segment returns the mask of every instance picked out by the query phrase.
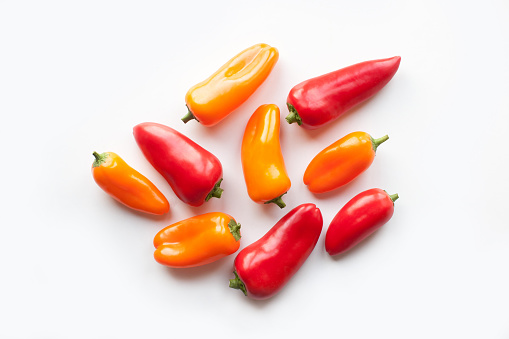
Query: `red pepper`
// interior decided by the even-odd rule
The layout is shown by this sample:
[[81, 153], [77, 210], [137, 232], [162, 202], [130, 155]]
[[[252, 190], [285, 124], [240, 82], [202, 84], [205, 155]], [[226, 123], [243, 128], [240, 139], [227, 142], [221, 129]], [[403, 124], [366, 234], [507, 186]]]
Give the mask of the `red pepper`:
[[246, 296], [256, 299], [266, 299], [280, 291], [283, 287], [298, 270], [308, 257], [314, 248], [319, 238], [323, 224], [321, 212], [314, 204], [309, 203], [300, 205], [292, 210], [281, 219], [259, 240], [243, 249], [237, 256], [234, 262], [234, 270], [235, 278], [230, 280], [230, 287], [242, 290]]
[[337, 214], [332, 221], [326, 233], [325, 244], [326, 251], [331, 255], [335, 255], [347, 251], [377, 230], [390, 220], [394, 211], [394, 201], [399, 198], [397, 194], [389, 195], [381, 189], [376, 188], [362, 192], [350, 200]]
[[294, 122], [306, 129], [315, 129], [333, 121], [350, 109], [375, 95], [379, 91], [390, 81], [398, 69], [401, 57], [397, 56], [390, 58], [363, 62], [326, 74], [305, 81], [292, 88], [287, 99], [287, 105], [290, 112], [286, 119], [290, 124]]
[[220, 161], [212, 154], [179, 132], [167, 126], [155, 123], [143, 123], [134, 127], [134, 136], [138, 145], [147, 159], [152, 165], [168, 182], [178, 197], [184, 202], [192, 206], [199, 206], [212, 197], [220, 197], [223, 191], [219, 186], [222, 180], [223, 171]]

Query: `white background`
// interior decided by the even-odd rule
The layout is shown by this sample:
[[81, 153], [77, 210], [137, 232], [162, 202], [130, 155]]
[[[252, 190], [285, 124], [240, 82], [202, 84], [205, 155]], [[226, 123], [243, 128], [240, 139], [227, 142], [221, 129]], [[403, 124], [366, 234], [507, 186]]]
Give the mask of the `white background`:
[[[0, 96], [2, 160], [0, 262], [0, 338], [127, 338], [250, 337], [433, 338], [509, 338], [509, 245], [508, 208], [509, 44], [509, 4], [506, 0], [468, 1], [225, 1], [0, 1]], [[152, 238], [162, 228], [181, 219], [211, 211], [229, 212], [242, 224], [242, 248], [258, 239], [290, 209], [304, 202], [315, 202], [324, 215], [324, 231], [312, 255], [281, 293], [266, 301], [253, 301], [228, 287], [234, 255], [204, 267], [177, 270], [165, 268], [153, 260]], [[366, 60], [398, 56], [403, 58], [396, 76], [376, 97], [324, 128], [312, 132], [281, 122], [282, 149], [293, 186], [284, 198], [288, 207], [257, 205], [248, 198], [241, 171], [240, 143], [247, 119], [260, 104], [276, 103], [286, 117], [286, 96], [293, 85], [308, 78]], [[195, 209], [180, 202], [165, 181], [145, 160], [132, 137], [132, 127], [147, 120], [175, 127], [218, 156], [224, 166], [223, 196]], [[242, 107], [216, 127], [206, 128], [193, 121], [185, 125], [179, 120], [186, 112], [183, 99], [188, 88], [211, 74], [232, 56], [259, 41], [278, 47], [281, 57], [267, 81]], [[306, 165], [316, 153], [349, 132], [363, 130], [377, 137], [388, 133], [391, 139], [379, 147], [373, 166], [344, 189], [318, 196], [310, 193], [301, 181]], [[400, 195], [392, 220], [356, 249], [338, 259], [327, 256], [323, 244], [325, 231], [336, 212], [354, 195], [375, 186]], [[171, 202], [171, 213], [163, 217], [150, 217], [122, 207], [98, 188], [90, 173], [93, 152], [113, 151], [154, 182]]]

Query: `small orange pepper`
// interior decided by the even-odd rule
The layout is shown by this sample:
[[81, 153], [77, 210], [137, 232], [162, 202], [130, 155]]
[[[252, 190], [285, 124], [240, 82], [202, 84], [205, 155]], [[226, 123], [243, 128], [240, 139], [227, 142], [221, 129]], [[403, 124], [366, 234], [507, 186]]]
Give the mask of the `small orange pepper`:
[[215, 261], [236, 252], [240, 246], [240, 229], [241, 225], [236, 222], [234, 218], [227, 214], [219, 212], [213, 212], [192, 217], [178, 222], [166, 227], [157, 233], [154, 239], [154, 245], [156, 249], [154, 253], [154, 257], [157, 262], [163, 265], [176, 268], [192, 267], [204, 265]]
[[367, 169], [372, 163], [374, 159], [377, 147], [389, 138], [387, 135], [378, 139], [373, 139], [368, 133], [362, 132], [354, 132], [345, 136], [324, 149], [314, 157], [308, 166], [304, 174], [303, 181], [307, 185], [309, 190], [314, 193], [324, 193], [340, 187], [346, 185]]
[[249, 196], [254, 202], [267, 204], [270, 203], [275, 203], [281, 208], [286, 206], [281, 197], [291, 188], [291, 182], [287, 173], [280, 145], [280, 111], [277, 105], [271, 104], [260, 106], [252, 115], [247, 124], [244, 134], [241, 149], [241, 158], [246, 185]]
[[131, 167], [119, 156], [115, 153], [111, 152], [100, 153], [94, 152], [95, 160], [92, 165], [92, 171], [93, 177], [97, 184], [107, 193], [112, 197], [121, 203], [133, 209], [152, 214], [161, 215], [169, 212], [170, 207], [169, 203], [165, 197], [150, 180]]
[[279, 54], [277, 49], [266, 44], [260, 43], [246, 49], [231, 59], [212, 75], [207, 79], [190, 88], [185, 97], [186, 104], [189, 111], [182, 119], [186, 124], [189, 120], [195, 119], [205, 126], [211, 126], [216, 124], [230, 114], [250, 97], [265, 80], [271, 72], [277, 62]]

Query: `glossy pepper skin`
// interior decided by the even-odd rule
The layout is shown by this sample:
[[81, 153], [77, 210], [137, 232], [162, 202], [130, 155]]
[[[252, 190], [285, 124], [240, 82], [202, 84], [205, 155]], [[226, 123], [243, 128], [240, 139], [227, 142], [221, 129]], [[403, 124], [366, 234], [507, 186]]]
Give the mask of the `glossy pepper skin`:
[[178, 197], [184, 202], [192, 206], [199, 206], [212, 197], [220, 197], [223, 191], [219, 186], [222, 180], [223, 171], [221, 163], [214, 155], [203, 148], [184, 135], [169, 127], [161, 124], [147, 122], [135, 126], [133, 130], [135, 139], [138, 145], [147, 159], [152, 165], [168, 182]]
[[277, 62], [279, 54], [277, 49], [266, 44], [261, 43], [250, 47], [241, 52], [230, 60], [208, 78], [189, 89], [185, 97], [186, 104], [190, 112], [181, 119], [186, 123], [190, 120], [195, 119], [205, 126], [213, 126], [230, 114], [250, 97], [269, 75]]
[[169, 212], [170, 206], [166, 198], [151, 181], [130, 166], [119, 156], [113, 152], [98, 153], [94, 151], [95, 160], [92, 165], [92, 171], [93, 177], [97, 184], [107, 193], [116, 200], [125, 205], [135, 210], [151, 214], [160, 215]]
[[377, 230], [390, 220], [394, 212], [394, 201], [399, 198], [397, 194], [389, 195], [383, 190], [375, 188], [360, 193], [349, 201], [337, 214], [332, 221], [327, 231], [325, 241], [325, 246], [326, 250], [331, 256], [346, 252]]
[[399, 67], [401, 57], [398, 56], [386, 59], [373, 60], [360, 63], [304, 81], [291, 89], [287, 99], [287, 105], [290, 112], [286, 119], [290, 124], [294, 122], [306, 129], [316, 129], [333, 121], [352, 108], [370, 98], [378, 92], [392, 79]]
[[372, 163], [375, 157], [376, 150], [379, 145], [388, 139], [387, 135], [378, 139], [373, 139], [368, 133], [362, 132], [354, 132], [345, 136], [324, 149], [314, 157], [308, 166], [304, 174], [303, 181], [310, 191], [314, 193], [324, 193], [346, 185], [367, 169]]
[[165, 228], [158, 232], [154, 239], [154, 245], [156, 249], [154, 253], [154, 257], [157, 262], [163, 265], [176, 268], [193, 267], [207, 264], [234, 253], [239, 249], [240, 243], [240, 224], [237, 224], [234, 218], [224, 213], [218, 212], [213, 212], [192, 217], [173, 224]]
[[291, 188], [291, 182], [287, 173], [280, 145], [280, 112], [279, 107], [273, 104], [260, 106], [253, 114], [248, 122], [244, 133], [241, 150], [241, 157], [244, 176], [249, 196], [254, 201], [258, 203], [275, 203], [281, 208], [286, 206], [281, 197], [284, 194]]
[[276, 223], [262, 238], [240, 251], [234, 261], [234, 272], [235, 278], [230, 280], [230, 287], [241, 290], [247, 296], [253, 299], [264, 299], [272, 297], [282, 289], [299, 269], [313, 250], [319, 238], [323, 224], [321, 212], [314, 204], [309, 203], [297, 206]]

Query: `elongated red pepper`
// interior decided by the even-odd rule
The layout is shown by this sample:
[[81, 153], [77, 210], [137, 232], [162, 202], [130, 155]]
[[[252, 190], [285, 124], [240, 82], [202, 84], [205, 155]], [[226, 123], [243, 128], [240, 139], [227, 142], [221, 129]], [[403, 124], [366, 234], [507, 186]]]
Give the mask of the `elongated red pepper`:
[[397, 194], [389, 195], [381, 189], [376, 188], [362, 192], [350, 200], [337, 214], [332, 221], [327, 231], [325, 241], [325, 246], [326, 250], [330, 255], [334, 255], [345, 252], [352, 248], [364, 239], [381, 227], [392, 218], [394, 210], [394, 201], [399, 198]]
[[397, 56], [392, 58], [368, 61], [360, 63], [304, 81], [291, 89], [287, 99], [287, 105], [290, 112], [286, 119], [290, 124], [294, 122], [306, 129], [315, 129], [333, 121], [352, 108], [375, 95], [390, 81], [398, 69], [401, 57]]
[[192, 206], [199, 206], [212, 197], [220, 197], [223, 191], [219, 186], [222, 180], [223, 171], [220, 161], [212, 154], [179, 132], [165, 125], [147, 122], [134, 126], [134, 136], [138, 145], [147, 159], [152, 165], [168, 182], [178, 197], [184, 202]]
[[230, 287], [242, 290], [246, 296], [255, 299], [265, 299], [271, 297], [281, 290], [284, 286], [303, 264], [314, 248], [319, 238], [323, 224], [321, 212], [314, 204], [309, 203], [298, 206], [292, 210], [281, 219], [259, 240], [243, 249], [237, 256], [234, 262], [234, 270], [235, 278], [230, 280]]

